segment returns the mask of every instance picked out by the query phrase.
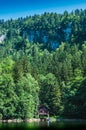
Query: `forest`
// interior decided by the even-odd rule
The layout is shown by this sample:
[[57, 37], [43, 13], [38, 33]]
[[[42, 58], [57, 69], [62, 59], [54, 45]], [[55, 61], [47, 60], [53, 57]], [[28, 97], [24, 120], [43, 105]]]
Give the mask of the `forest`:
[[49, 108], [50, 116], [57, 116], [65, 118], [86, 119], [86, 10], [79, 9], [81, 10], [77, 9], [70, 13], [66, 11], [62, 14], [45, 12], [45, 13], [40, 15], [28, 16], [24, 18], [21, 17], [15, 20], [11, 19], [6, 21], [2, 19], [0, 21], [0, 119], [23, 119], [38, 118], [38, 107], [43, 104], [44, 104]]

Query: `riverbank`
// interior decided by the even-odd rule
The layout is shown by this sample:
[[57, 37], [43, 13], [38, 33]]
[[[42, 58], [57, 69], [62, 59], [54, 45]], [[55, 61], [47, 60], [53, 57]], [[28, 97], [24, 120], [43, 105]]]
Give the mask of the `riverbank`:
[[[31, 119], [24, 119], [26, 120], [18, 119], [12, 119], [4, 120], [0, 120], [0, 123], [13, 123], [26, 122], [40, 122], [42, 120], [39, 118], [33, 118]], [[86, 119], [63, 119], [57, 118], [59, 119], [51, 117], [50, 117], [48, 121], [53, 122], [57, 122], [55, 121], [60, 122], [78, 122], [76, 121], [81, 122], [83, 122], [81, 121], [86, 122]]]
[[4, 120], [0, 120], [0, 122], [4, 123], [7, 122], [5, 123], [10, 123], [14, 122], [12, 123], [25, 122], [39, 122], [41, 120], [38, 118], [34, 118], [30, 119], [24, 119], [26, 120], [18, 119], [12, 119]]
[[55, 121], [59, 121], [68, 122], [78, 122], [76, 121], [81, 122], [83, 122], [81, 121], [86, 122], [86, 119], [58, 119]]

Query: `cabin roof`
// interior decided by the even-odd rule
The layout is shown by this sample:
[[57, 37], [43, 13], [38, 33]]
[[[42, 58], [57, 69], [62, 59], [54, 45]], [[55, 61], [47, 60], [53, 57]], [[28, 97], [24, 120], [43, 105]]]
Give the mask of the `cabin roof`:
[[39, 106], [39, 107], [38, 111], [39, 115], [48, 115], [49, 114], [49, 110], [46, 106], [43, 105]]
[[46, 110], [45, 109], [49, 111], [49, 108], [48, 107], [44, 105], [40, 105], [38, 110], [42, 109]]

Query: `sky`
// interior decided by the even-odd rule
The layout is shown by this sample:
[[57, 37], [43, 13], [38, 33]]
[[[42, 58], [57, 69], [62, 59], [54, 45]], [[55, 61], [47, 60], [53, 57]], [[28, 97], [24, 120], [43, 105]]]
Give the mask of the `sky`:
[[86, 0], [0, 0], [0, 19], [5, 19], [5, 20], [13, 18], [11, 19], [15, 19], [19, 17], [25, 17], [30, 15], [39, 14], [43, 14], [45, 12], [52, 12], [63, 13], [66, 9], [69, 12], [73, 11], [71, 10], [80, 9], [86, 9]]

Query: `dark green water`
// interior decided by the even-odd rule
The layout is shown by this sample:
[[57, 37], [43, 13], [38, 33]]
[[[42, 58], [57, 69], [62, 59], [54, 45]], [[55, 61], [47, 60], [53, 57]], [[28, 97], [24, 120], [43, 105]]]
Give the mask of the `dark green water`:
[[56, 130], [61, 129], [59, 130], [64, 129], [70, 129], [68, 130], [73, 129], [79, 128], [80, 129], [81, 127], [82, 130], [86, 129], [86, 121], [74, 121], [76, 122], [68, 121], [58, 121], [56, 122], [38, 122], [26, 123], [22, 122], [24, 123], [0, 123], [0, 130], [16, 130], [14, 129], [23, 130], [33, 130], [46, 129], [44, 128], [51, 129], [52, 127], [52, 130], [54, 129], [58, 129]]

